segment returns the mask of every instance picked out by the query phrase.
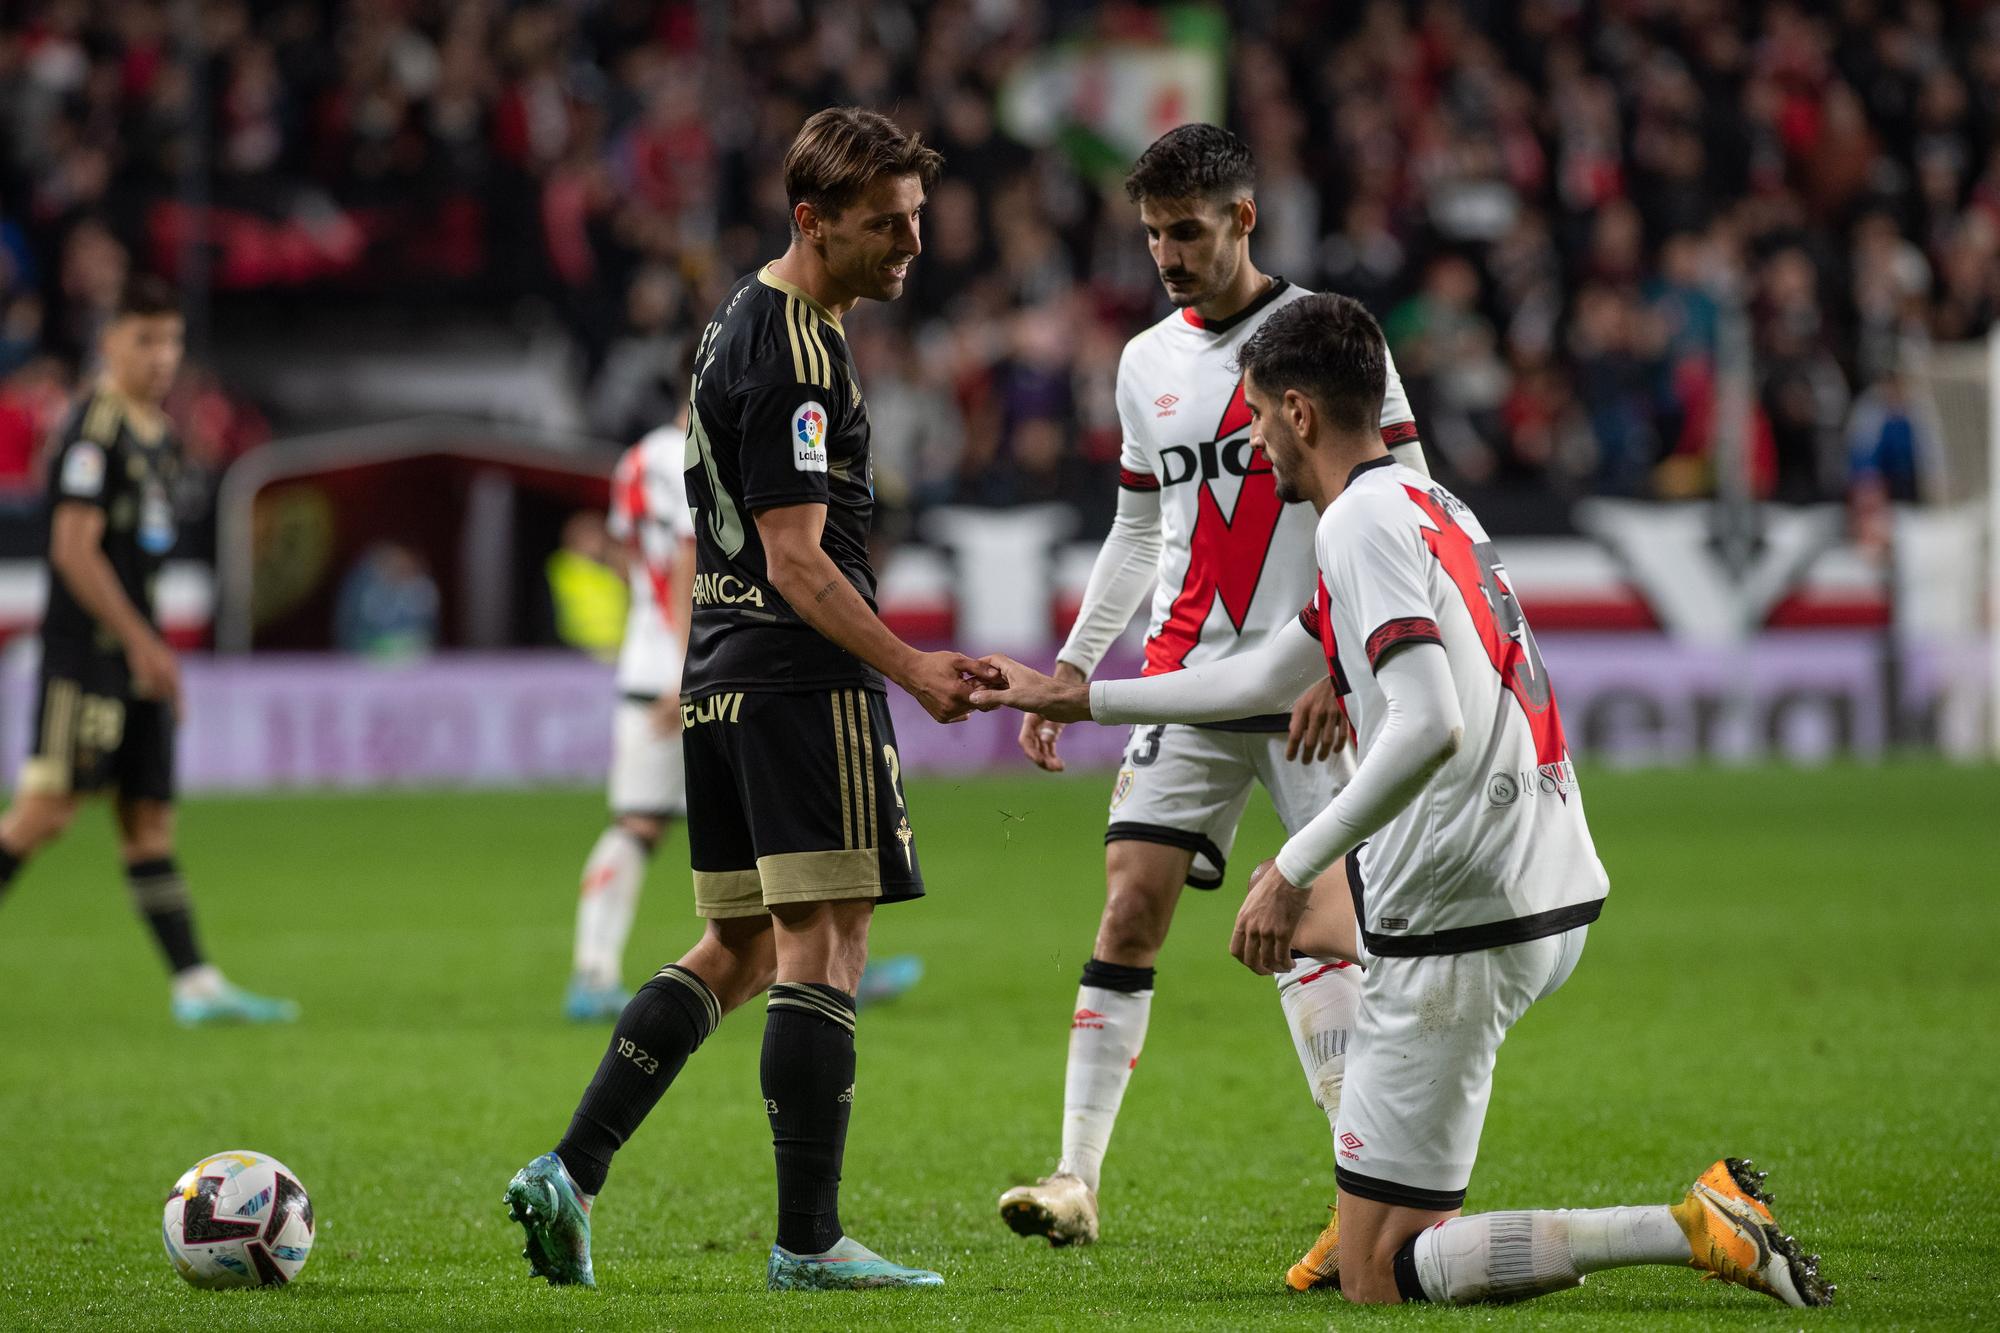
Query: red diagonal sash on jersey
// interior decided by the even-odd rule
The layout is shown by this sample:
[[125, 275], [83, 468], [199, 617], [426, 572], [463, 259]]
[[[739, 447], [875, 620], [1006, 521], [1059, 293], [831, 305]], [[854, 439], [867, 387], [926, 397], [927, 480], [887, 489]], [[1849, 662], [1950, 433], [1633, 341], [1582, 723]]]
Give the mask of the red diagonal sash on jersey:
[[[1502, 582], [1494, 563], [1482, 555], [1469, 535], [1435, 499], [1414, 487], [1405, 486], [1406, 492], [1437, 527], [1423, 529], [1423, 539], [1460, 592], [1491, 663], [1521, 707], [1534, 739], [1538, 764], [1557, 764], [1566, 758], [1566, 741], [1553, 689], [1511, 589]], [[1508, 629], [1499, 622], [1502, 613], [1508, 618]]]
[[[1240, 631], [1252, 604], [1284, 504], [1276, 497], [1274, 477], [1267, 466], [1243, 477], [1232, 516], [1224, 516], [1207, 480], [1198, 478], [1197, 516], [1190, 541], [1189, 562], [1183, 585], [1160, 631], [1148, 641], [1143, 674], [1150, 675], [1181, 669], [1189, 652], [1199, 643], [1203, 627], [1218, 594], [1233, 627]], [[1251, 419], [1240, 379], [1216, 430], [1218, 443], [1250, 427]]]
[[1330, 604], [1330, 596], [1323, 577], [1318, 580], [1314, 600], [1302, 620], [1306, 628], [1319, 639], [1336, 695], [1336, 703], [1352, 728], [1352, 719], [1348, 712], [1346, 698], [1351, 692], [1351, 687], [1340, 663]]
[[656, 565], [648, 556], [642, 531], [647, 520], [643, 461], [638, 450], [634, 449], [621, 461], [614, 479], [614, 504], [624, 513], [631, 536], [630, 544], [646, 576], [654, 601], [663, 621], [671, 627], [678, 623], [671, 580], [667, 570]]

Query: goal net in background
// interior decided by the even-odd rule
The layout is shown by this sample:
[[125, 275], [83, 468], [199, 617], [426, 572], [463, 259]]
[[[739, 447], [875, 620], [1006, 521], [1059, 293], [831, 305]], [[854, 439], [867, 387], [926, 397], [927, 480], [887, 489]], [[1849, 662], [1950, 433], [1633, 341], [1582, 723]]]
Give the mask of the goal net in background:
[[1925, 345], [1913, 349], [1909, 358], [1919, 408], [1938, 446], [1929, 492], [1938, 521], [1928, 525], [1959, 558], [1921, 562], [1958, 591], [1941, 594], [1938, 580], [1928, 589], [1911, 589], [1927, 610], [1919, 612], [1915, 632], [1943, 638], [1948, 656], [1963, 652], [1978, 664], [1973, 670], [1953, 673], [1964, 685], [1955, 706], [1976, 711], [1982, 721], [1974, 724], [1988, 756], [2000, 758], [2000, 326], [1983, 340]]

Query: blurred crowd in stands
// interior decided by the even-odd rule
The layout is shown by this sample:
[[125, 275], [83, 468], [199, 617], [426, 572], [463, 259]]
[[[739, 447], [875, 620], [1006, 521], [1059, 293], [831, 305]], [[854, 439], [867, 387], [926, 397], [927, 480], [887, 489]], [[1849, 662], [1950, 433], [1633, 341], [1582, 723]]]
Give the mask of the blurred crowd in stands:
[[[1076, 503], [1093, 525], [1109, 515], [1119, 431], [1111, 391], [1121, 343], [1166, 309], [1118, 178], [1006, 134], [996, 96], [1020, 63], [1064, 38], [1149, 40], [1164, 20], [1146, 5], [1025, 0], [502, 3], [498, 0], [18, 0], [0, 27], [0, 485], [21, 480], [128, 264], [182, 275], [191, 235], [206, 234], [216, 340], [227, 340], [232, 294], [536, 301], [571, 331], [592, 429], [627, 441], [672, 412], [677, 344], [700, 326], [732, 279], [783, 249], [787, 216], [779, 163], [804, 116], [833, 101], [887, 109], [947, 154], [908, 296], [850, 321], [874, 422], [882, 499], [905, 525], [938, 503]], [[1748, 446], [1757, 494], [1792, 501], [1841, 498], [1859, 485], [1913, 497], [1925, 486], [1928, 425], [1909, 406], [1911, 348], [1979, 335], [2000, 314], [2000, 7], [1971, 0], [1346, 2], [1257, 0], [1228, 6], [1227, 117], [1260, 158], [1258, 261], [1268, 272], [1364, 298], [1382, 319], [1439, 472], [1471, 493], [1515, 501], [1526, 526], [1579, 495], [1710, 495], [1731, 372], [1752, 369]], [[270, 428], [195, 363], [178, 408], [198, 455], [219, 466]]]

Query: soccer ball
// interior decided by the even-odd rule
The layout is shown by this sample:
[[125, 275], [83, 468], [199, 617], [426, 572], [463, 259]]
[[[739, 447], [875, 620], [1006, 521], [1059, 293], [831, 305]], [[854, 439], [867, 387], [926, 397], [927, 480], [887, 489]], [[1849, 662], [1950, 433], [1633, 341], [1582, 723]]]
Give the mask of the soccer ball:
[[312, 1205], [296, 1174], [272, 1157], [249, 1151], [228, 1151], [206, 1157], [182, 1175], [166, 1199], [163, 1227], [164, 1246], [176, 1270], [189, 1284], [205, 1289], [282, 1285], [296, 1278], [308, 1259], [315, 1235]]

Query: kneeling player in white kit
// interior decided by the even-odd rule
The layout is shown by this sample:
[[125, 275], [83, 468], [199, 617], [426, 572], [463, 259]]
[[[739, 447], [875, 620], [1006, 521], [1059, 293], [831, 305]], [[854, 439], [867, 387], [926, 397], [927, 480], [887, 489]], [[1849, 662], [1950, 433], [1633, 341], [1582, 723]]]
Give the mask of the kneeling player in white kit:
[[[1251, 445], [1249, 413], [1233, 361], [1240, 345], [1267, 317], [1309, 293], [1257, 270], [1248, 251], [1256, 219], [1253, 157], [1239, 138], [1213, 125], [1191, 124], [1167, 133], [1139, 157], [1126, 181], [1175, 312], [1126, 345], [1115, 388], [1123, 435], [1118, 517], [1094, 566], [1080, 615], [1058, 658], [1057, 678], [1084, 682], [1153, 588], [1145, 674], [1160, 675], [1254, 651], [1289, 624], [1311, 591], [1312, 512], [1278, 499], [1268, 465]], [[1253, 786], [1266, 788], [1286, 829], [1295, 832], [1327, 805], [1351, 763], [1339, 707], [1324, 681], [1296, 701], [1200, 725], [1157, 725], [1134, 730], [1111, 800], [1106, 856], [1107, 900], [1071, 1023], [1060, 1162], [1054, 1174], [1001, 1195], [1001, 1216], [1018, 1232], [1064, 1245], [1097, 1239], [1100, 1166], [1147, 1030], [1155, 964], [1184, 885], [1215, 890]], [[1337, 1112], [1349, 1029], [1359, 994], [1358, 970], [1342, 960], [1303, 958], [1280, 978], [1278, 994], [1314, 1099], [1330, 1118]], [[1407, 402], [1392, 365], [1379, 421], [1381, 439], [1419, 471], [1424, 462]], [[1060, 771], [1058, 720], [1028, 716], [1019, 743], [1039, 767]], [[1309, 1255], [1293, 1284], [1315, 1285]]]
[[614, 1020], [630, 998], [622, 984], [622, 960], [649, 860], [672, 820], [685, 816], [685, 782], [680, 743], [680, 683], [690, 618], [694, 536], [683, 480], [686, 446], [683, 415], [678, 423], [657, 428], [623, 454], [614, 473], [608, 529], [627, 548], [631, 603], [616, 676], [620, 699], [615, 715], [609, 798], [612, 821], [599, 838], [584, 867], [577, 914], [572, 976], [564, 1010], [573, 1021]]
[[1058, 720], [1195, 722], [1278, 705], [1328, 670], [1353, 713], [1362, 758], [1352, 780], [1260, 870], [1238, 918], [1231, 952], [1259, 973], [1289, 969], [1295, 947], [1352, 954], [1367, 964], [1338, 1120], [1339, 1286], [1350, 1301], [1504, 1302], [1575, 1287], [1592, 1271], [1641, 1264], [1688, 1265], [1796, 1306], [1829, 1304], [1834, 1288], [1774, 1221], [1758, 1173], [1734, 1157], [1715, 1162], [1676, 1205], [1460, 1215], [1488, 1103], [1497, 1049], [1516, 1020], [1569, 977], [1609, 886], [1588, 830], [1551, 683], [1491, 541], [1466, 505], [1390, 456], [1376, 433], [1386, 354], [1376, 323], [1352, 300], [1315, 295], [1276, 312], [1239, 352], [1248, 399], [1283, 498], [1310, 502], [1321, 515], [1314, 545], [1321, 586], [1298, 624], [1255, 652], [1169, 676], [1081, 685], [1054, 681], [1000, 658], [1008, 685], [974, 693], [976, 707], [1010, 704]]

